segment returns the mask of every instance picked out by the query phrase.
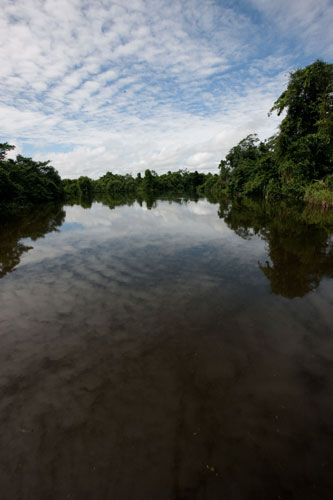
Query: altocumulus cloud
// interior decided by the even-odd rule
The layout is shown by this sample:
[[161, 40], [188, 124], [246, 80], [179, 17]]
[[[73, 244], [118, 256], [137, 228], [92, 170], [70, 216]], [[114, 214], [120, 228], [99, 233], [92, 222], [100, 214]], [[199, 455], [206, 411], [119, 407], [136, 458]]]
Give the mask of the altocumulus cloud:
[[149, 167], [159, 172], [181, 168], [204, 171], [215, 171], [219, 161], [234, 144], [253, 131], [265, 138], [275, 133], [279, 121], [277, 117], [268, 118], [267, 113], [275, 100], [285, 87], [289, 71], [307, 64], [318, 58], [328, 59], [332, 54], [333, 30], [333, 6], [331, 0], [280, 0], [208, 1], [190, 0], [135, 0], [119, 2], [108, 0], [1, 0], [0, 36], [1, 78], [0, 89], [1, 139], [17, 144], [21, 152], [36, 159], [50, 159], [63, 177], [86, 175], [96, 178], [109, 170], [122, 173], [142, 171]]

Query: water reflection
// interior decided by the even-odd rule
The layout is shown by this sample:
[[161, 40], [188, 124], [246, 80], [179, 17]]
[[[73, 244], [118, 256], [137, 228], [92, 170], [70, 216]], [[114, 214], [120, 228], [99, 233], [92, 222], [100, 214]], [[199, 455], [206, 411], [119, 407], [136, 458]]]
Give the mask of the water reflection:
[[27, 245], [21, 242], [20, 239], [29, 238], [34, 242], [39, 238], [43, 238], [46, 234], [57, 230], [64, 222], [66, 213], [61, 205], [48, 204], [27, 213], [20, 213], [3, 216], [0, 219], [0, 279], [13, 270], [19, 265], [23, 254], [34, 248], [31, 244]]
[[[258, 265], [270, 283], [272, 292], [287, 298], [301, 297], [318, 287], [323, 277], [333, 277], [333, 213], [284, 202], [270, 203], [246, 199], [233, 201], [225, 200], [219, 202], [218, 216], [242, 239], [248, 240], [260, 236], [267, 244], [267, 254], [266, 259], [258, 261]], [[0, 221], [0, 278], [17, 267], [23, 255], [34, 247], [25, 243], [21, 239], [28, 238], [34, 241], [59, 228], [65, 220], [65, 212], [60, 206], [48, 205], [29, 214], [8, 217]], [[111, 209], [122, 206], [145, 205], [148, 211], [157, 207], [157, 199], [152, 195], [143, 195], [139, 197], [124, 197], [115, 198], [102, 195], [93, 199], [73, 199], [70, 205], [90, 209], [94, 200]], [[166, 198], [171, 203], [186, 204], [190, 198], [176, 196]]]
[[219, 215], [235, 233], [246, 240], [258, 235], [268, 243], [268, 260], [264, 263], [259, 262], [258, 265], [270, 282], [272, 292], [288, 298], [301, 297], [318, 287], [323, 277], [333, 277], [333, 214], [329, 212], [284, 202], [274, 203], [261, 202], [245, 199], [231, 203], [226, 200], [220, 204]]
[[[165, 200], [101, 200], [88, 210], [78, 205], [66, 206], [66, 220], [62, 225], [64, 212], [46, 218], [48, 224], [35, 220], [34, 241], [23, 240], [31, 250], [21, 253], [21, 264], [0, 283], [0, 482], [1, 500], [115, 499], [208, 500], [296, 499], [327, 500], [331, 498], [333, 457], [332, 426], [333, 404], [332, 282], [324, 279], [316, 291], [294, 301], [270, 292], [266, 276], [257, 264], [269, 259], [270, 245], [283, 234], [277, 219], [286, 213], [288, 228], [300, 238], [289, 210], [251, 206], [242, 207], [176, 199], [177, 203]], [[294, 215], [309, 223], [321, 243], [313, 248], [330, 256], [330, 246], [321, 234], [330, 234], [330, 222], [297, 208]], [[13, 226], [12, 248], [19, 245], [19, 235], [27, 237], [28, 231]], [[218, 207], [225, 220], [217, 218]]]

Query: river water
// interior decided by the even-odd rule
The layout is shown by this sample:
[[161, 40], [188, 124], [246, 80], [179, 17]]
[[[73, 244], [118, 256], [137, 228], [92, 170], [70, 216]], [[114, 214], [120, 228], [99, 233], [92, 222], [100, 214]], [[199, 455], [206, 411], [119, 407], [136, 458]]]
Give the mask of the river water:
[[274, 205], [249, 201], [211, 203], [205, 200], [176, 199], [168, 200], [134, 200], [108, 201], [69, 206], [46, 206], [33, 213], [4, 219], [0, 225], [0, 500], [82, 500], [303, 499], [324, 500], [333, 498], [333, 215], [283, 203]]

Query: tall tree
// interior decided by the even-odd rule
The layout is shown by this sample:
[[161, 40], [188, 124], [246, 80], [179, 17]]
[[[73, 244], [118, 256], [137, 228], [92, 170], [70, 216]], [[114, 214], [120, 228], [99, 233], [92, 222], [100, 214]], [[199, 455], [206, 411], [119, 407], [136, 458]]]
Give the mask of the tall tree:
[[281, 163], [281, 173], [286, 183], [295, 180], [300, 183], [308, 182], [322, 177], [333, 172], [333, 65], [318, 60], [312, 64], [302, 69], [297, 70], [290, 74], [288, 86], [275, 103], [271, 111], [276, 110], [279, 116], [285, 109], [286, 115], [280, 126], [280, 132], [277, 138], [276, 147], [277, 158]]

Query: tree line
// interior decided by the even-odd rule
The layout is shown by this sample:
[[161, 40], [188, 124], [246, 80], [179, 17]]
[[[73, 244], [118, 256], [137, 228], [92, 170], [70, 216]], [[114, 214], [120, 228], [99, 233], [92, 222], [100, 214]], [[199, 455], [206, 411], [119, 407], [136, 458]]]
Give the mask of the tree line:
[[285, 113], [277, 134], [265, 141], [260, 141], [256, 134], [251, 134], [234, 146], [220, 163], [218, 174], [190, 172], [185, 169], [160, 175], [148, 168], [142, 176], [139, 172], [135, 177], [129, 174], [123, 175], [108, 172], [96, 181], [84, 175], [77, 179], [61, 179], [56, 170], [47, 162], [40, 162], [18, 155], [15, 160], [6, 158], [6, 154], [15, 147], [6, 143], [0, 144], [0, 205], [27, 206], [63, 198], [70, 200], [79, 199], [84, 201], [103, 194], [111, 198], [136, 195], [145, 196], [167, 193], [197, 193], [203, 195], [251, 196], [272, 199], [283, 197], [290, 197], [328, 206], [333, 206], [333, 65], [318, 60], [305, 68], [296, 70], [290, 74], [288, 86], [274, 104], [270, 112]]
[[207, 176], [202, 173], [194, 172], [190, 172], [186, 170], [170, 171], [166, 174], [158, 175], [154, 170], [146, 169], [145, 174], [138, 173], [135, 177], [129, 174], [123, 175], [108, 172], [97, 180], [93, 180], [88, 177], [83, 176], [75, 180], [69, 179], [64, 179], [63, 182], [64, 191], [68, 199], [77, 197], [86, 198], [96, 197], [102, 194], [112, 197], [117, 198], [124, 196], [143, 195], [151, 194], [154, 195], [166, 193], [196, 193], [198, 188], [204, 184]]

